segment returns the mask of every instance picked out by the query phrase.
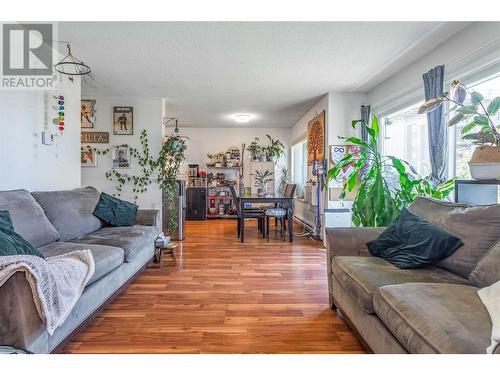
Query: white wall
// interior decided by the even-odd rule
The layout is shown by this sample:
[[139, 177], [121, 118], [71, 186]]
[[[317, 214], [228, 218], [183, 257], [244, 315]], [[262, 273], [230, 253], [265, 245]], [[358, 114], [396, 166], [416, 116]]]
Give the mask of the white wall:
[[[200, 164], [200, 170], [206, 170], [206, 163], [208, 162], [207, 153], [214, 154], [225, 151], [232, 146], [236, 146], [241, 150], [242, 143], [246, 143], [246, 147], [253, 141], [255, 137], [259, 138], [261, 144], [268, 145], [267, 133], [274, 139], [278, 139], [286, 146], [286, 155], [276, 164], [289, 166], [290, 133], [290, 129], [284, 128], [253, 128], [250, 126], [246, 128], [181, 128], [180, 133], [188, 137], [187, 144], [187, 157], [183, 167], [185, 172], [188, 164]], [[245, 176], [249, 171], [250, 153], [245, 150], [244, 159], [244, 164]], [[248, 178], [246, 178], [245, 185], [249, 186]]]
[[[96, 121], [94, 129], [83, 129], [87, 131], [105, 131], [110, 133], [110, 144], [92, 144], [93, 147], [104, 149], [115, 145], [127, 144], [141, 150], [139, 137], [143, 129], [147, 129], [150, 151], [156, 158], [162, 146], [162, 122], [163, 102], [161, 97], [148, 98], [104, 97], [96, 97]], [[81, 168], [82, 174], [81, 186], [93, 186], [109, 194], [114, 194], [116, 183], [106, 180], [105, 173], [112, 168], [112, 154], [98, 156], [98, 168], [86, 167]], [[133, 106], [134, 135], [113, 135], [112, 120], [114, 106]], [[148, 187], [147, 193], [139, 194], [137, 204], [142, 208], [161, 208], [161, 192], [156, 183]], [[133, 201], [134, 194], [131, 190], [132, 184], [127, 183], [121, 197], [126, 200]], [[139, 175], [137, 160], [131, 159], [131, 169], [119, 170], [132, 175]]]
[[500, 22], [476, 22], [461, 31], [412, 64], [397, 73], [368, 92], [368, 101], [379, 114], [386, 112], [396, 107], [401, 107], [424, 98], [422, 75], [429, 70], [438, 65], [445, 64], [445, 80], [451, 80], [456, 78], [460, 79], [472, 70], [486, 69], [493, 64], [498, 70], [498, 63], [500, 59]]
[[[76, 76], [73, 84], [66, 78], [59, 82], [57, 90], [45, 92], [39, 91], [0, 91], [0, 190], [18, 189], [37, 190], [51, 190], [72, 189], [80, 186], [80, 81]], [[42, 145], [42, 132], [47, 128], [53, 128], [52, 120], [56, 113], [52, 107], [56, 102], [52, 95], [63, 95], [65, 99], [65, 129], [62, 135], [57, 137], [54, 145]]]

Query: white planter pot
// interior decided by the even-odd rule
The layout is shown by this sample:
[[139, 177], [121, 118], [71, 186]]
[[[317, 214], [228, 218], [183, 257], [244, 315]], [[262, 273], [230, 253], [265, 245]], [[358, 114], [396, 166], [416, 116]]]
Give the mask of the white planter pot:
[[472, 178], [479, 180], [491, 180], [500, 179], [500, 163], [473, 163], [469, 162], [469, 166]]

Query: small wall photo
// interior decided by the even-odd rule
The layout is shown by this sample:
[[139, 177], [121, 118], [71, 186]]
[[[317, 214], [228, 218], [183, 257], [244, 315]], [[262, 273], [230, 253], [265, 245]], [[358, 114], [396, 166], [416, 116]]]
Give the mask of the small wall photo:
[[113, 107], [113, 135], [133, 135], [133, 107]]
[[130, 168], [130, 151], [128, 148], [124, 147], [116, 147], [113, 151], [113, 159], [112, 168], [117, 169], [121, 169]]
[[93, 150], [82, 150], [81, 153], [81, 166], [84, 167], [97, 167], [97, 155], [95, 151]]

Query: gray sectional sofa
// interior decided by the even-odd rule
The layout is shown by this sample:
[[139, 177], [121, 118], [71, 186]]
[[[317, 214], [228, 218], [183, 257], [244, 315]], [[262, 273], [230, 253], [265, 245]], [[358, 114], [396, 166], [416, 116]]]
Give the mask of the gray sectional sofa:
[[[493, 284], [500, 279], [500, 205], [474, 206], [443, 202], [425, 198], [418, 198], [409, 209], [414, 212], [462, 239], [464, 245], [449, 257], [431, 267], [419, 269], [401, 270], [380, 258], [371, 256], [365, 244], [377, 237], [385, 228], [327, 228], [327, 249], [329, 294], [332, 307], [337, 309], [356, 333], [367, 349], [377, 353], [484, 353], [490, 342], [492, 325], [489, 314], [477, 295], [477, 289]], [[496, 347], [496, 354], [500, 354], [500, 347]]]
[[37, 353], [60, 352], [68, 342], [86, 326], [101, 309], [118, 294], [127, 283], [142, 272], [152, 259], [154, 254], [154, 241], [159, 233], [159, 212], [155, 210], [139, 210], [133, 227], [114, 227], [104, 226], [102, 222], [92, 214], [101, 194], [95, 188], [87, 187], [68, 191], [38, 192], [31, 193], [25, 190], [6, 191], [0, 192], [0, 210], [9, 210], [16, 231], [35, 246], [47, 257], [82, 249], [91, 249], [95, 263], [95, 272], [71, 313], [63, 325], [56, 330], [53, 336], [49, 336], [36, 310], [29, 286], [23, 273], [19, 272], [10, 278], [0, 289], [0, 345], [7, 345]]

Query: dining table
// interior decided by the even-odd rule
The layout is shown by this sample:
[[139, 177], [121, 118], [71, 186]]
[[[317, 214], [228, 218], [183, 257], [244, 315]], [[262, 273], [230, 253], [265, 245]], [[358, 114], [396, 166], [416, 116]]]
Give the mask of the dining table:
[[241, 242], [244, 242], [245, 209], [245, 205], [248, 203], [255, 204], [266, 204], [273, 203], [287, 209], [287, 223], [288, 227], [287, 229], [289, 241], [293, 243], [293, 219], [294, 215], [293, 210], [293, 197], [288, 197], [280, 193], [274, 193], [276, 194], [264, 195], [262, 196], [257, 194], [243, 195], [239, 197], [239, 202], [240, 207], [239, 211], [241, 216], [241, 234], [240, 238]]

